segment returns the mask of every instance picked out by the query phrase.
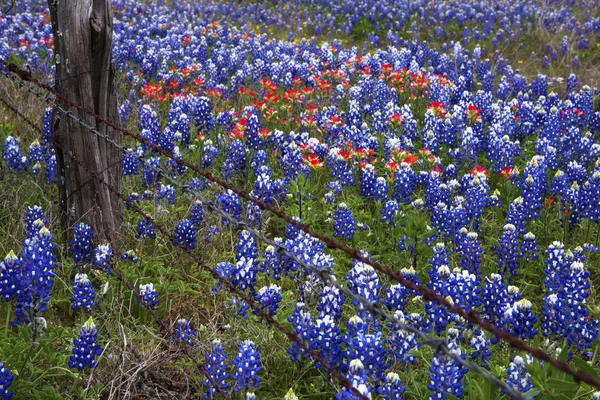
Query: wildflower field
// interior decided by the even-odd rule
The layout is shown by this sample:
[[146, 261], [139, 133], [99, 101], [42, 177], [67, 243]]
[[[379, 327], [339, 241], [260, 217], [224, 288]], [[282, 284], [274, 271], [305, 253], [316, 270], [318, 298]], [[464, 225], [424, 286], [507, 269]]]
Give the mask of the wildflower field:
[[[65, 228], [60, 222], [56, 149], [52, 136], [52, 113], [69, 118], [45, 90], [8, 71], [8, 63], [25, 71], [36, 81], [54, 87], [54, 43], [47, 2], [40, 0], [0, 3], [0, 399], [518, 399], [600, 399], [600, 314], [600, 90], [600, 4], [594, 0], [535, 1], [251, 0], [112, 1], [114, 65], [123, 138], [122, 175], [123, 235], [113, 242], [98, 241], [92, 228], [82, 222]], [[573, 377], [572, 369], [586, 374], [588, 380]]]

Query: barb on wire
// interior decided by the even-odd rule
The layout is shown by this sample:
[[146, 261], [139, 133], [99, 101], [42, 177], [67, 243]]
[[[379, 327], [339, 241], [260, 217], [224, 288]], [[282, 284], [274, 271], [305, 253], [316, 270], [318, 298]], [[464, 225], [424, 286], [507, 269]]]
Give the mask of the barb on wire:
[[[360, 303], [363, 308], [372, 314], [388, 320], [401, 329], [418, 336], [422, 343], [433, 348], [437, 354], [443, 355], [453, 359], [464, 367], [481, 375], [487, 380], [503, 389], [514, 398], [520, 400], [527, 400], [529, 397], [513, 388], [478, 365], [460, 357], [457, 353], [451, 351], [445, 340], [433, 337], [408, 324], [400, 321], [397, 317], [382, 309], [377, 303], [371, 302], [363, 297], [358, 295], [342, 285], [331, 275], [327, 272], [312, 265], [307, 264], [280, 244], [268, 238], [248, 224], [237, 220], [224, 211], [213, 202], [203, 197], [196, 192], [190, 191], [187, 185], [178, 182], [160, 168], [150, 167], [159, 172], [163, 172], [163, 176], [176, 186], [191, 194], [206, 206], [209, 211], [217, 212], [231, 223], [249, 232], [258, 239], [277, 248], [280, 253], [293, 260], [304, 269], [313, 273], [326, 284], [335, 287], [348, 297]], [[158, 229], [174, 243], [174, 237], [168, 233], [151, 218], [129, 200], [124, 198], [121, 193], [117, 193], [126, 203]], [[96, 129], [70, 114], [69, 115], [93, 133], [109, 140], [109, 136], [100, 134]], [[189, 256], [194, 255], [185, 246], [179, 245]], [[118, 143], [112, 143], [125, 153], [127, 149]], [[253, 301], [247, 297], [239, 296], [250, 305]], [[107, 184], [103, 179], [99, 178], [94, 174], [94, 178], [99, 180], [103, 184]], [[233, 284], [228, 280], [230, 289]], [[142, 161], [142, 156], [135, 156]], [[224, 278], [218, 280], [223, 283]], [[200, 265], [202, 261], [197, 261]], [[323, 364], [322, 360], [318, 361]]]
[[26, 71], [21, 70], [13, 64], [7, 67], [19, 77], [53, 93], [59, 99], [95, 117], [97, 121], [101, 122], [144, 144], [171, 159], [178, 164], [189, 168], [214, 183], [235, 193], [239, 196], [254, 203], [260, 208], [270, 212], [311, 236], [320, 240], [329, 248], [337, 249], [370, 266], [400, 283], [404, 286], [421, 294], [424, 299], [439, 303], [450, 311], [494, 334], [499, 338], [507, 342], [513, 347], [524, 351], [536, 358], [552, 365], [556, 368], [574, 377], [577, 382], [584, 382], [600, 389], [600, 383], [590, 375], [581, 370], [576, 370], [570, 367], [567, 363], [552, 357], [540, 349], [529, 345], [519, 337], [515, 336], [480, 318], [475, 310], [469, 312], [453, 304], [438, 294], [426, 288], [415, 284], [403, 277], [401, 273], [392, 270], [366, 257], [357, 249], [352, 248], [318, 232], [313, 231], [308, 225], [299, 222], [286, 214], [281, 210], [254, 197], [226, 181], [215, 177], [209, 172], [205, 171], [199, 167], [180, 158], [134, 133], [111, 121], [105, 119], [84, 107], [69, 100], [55, 91], [47, 85], [37, 82], [27, 75]]

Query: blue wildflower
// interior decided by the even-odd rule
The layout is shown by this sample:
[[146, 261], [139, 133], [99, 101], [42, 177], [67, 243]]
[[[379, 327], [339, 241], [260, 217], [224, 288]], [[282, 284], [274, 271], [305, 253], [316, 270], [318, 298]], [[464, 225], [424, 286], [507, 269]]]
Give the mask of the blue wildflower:
[[75, 227], [74, 237], [72, 241], [72, 256], [75, 263], [73, 267], [83, 266], [83, 265], [92, 261], [92, 242], [94, 234], [90, 226], [84, 223], [78, 223]]
[[148, 309], [154, 310], [158, 302], [158, 295], [154, 288], [152, 282], [147, 284], [139, 284], [139, 298], [137, 300], [138, 303], [142, 302]]
[[[507, 381], [508, 386], [522, 393], [527, 393], [533, 386], [530, 380], [530, 375], [525, 369], [525, 363], [522, 357], [516, 356], [510, 364], [506, 372], [508, 376]], [[505, 389], [503, 389], [503, 393], [507, 393]]]
[[353, 217], [351, 212], [345, 203], [340, 203], [337, 208], [335, 212], [333, 225], [334, 229], [333, 237], [341, 237], [346, 240], [351, 241], [356, 229], [356, 222]]
[[4, 400], [11, 400], [13, 397], [13, 393], [8, 391], [8, 388], [12, 383], [14, 379], [14, 375], [12, 375], [6, 366], [0, 361], [0, 398]]
[[260, 357], [257, 347], [251, 340], [246, 340], [238, 345], [238, 354], [232, 361], [232, 363], [235, 367], [235, 371], [231, 378], [235, 381], [234, 392], [237, 392], [252, 387], [256, 388], [260, 387], [260, 378], [258, 375], [262, 369]]
[[86, 274], [76, 274], [75, 279], [72, 283], [73, 287], [73, 295], [70, 300], [72, 304], [71, 306], [72, 310], [83, 309], [88, 312], [96, 305], [95, 300], [94, 302], [96, 293], [91, 283]]
[[76, 368], [80, 371], [89, 368], [95, 368], [97, 364], [94, 360], [98, 356], [102, 354], [102, 350], [96, 343], [97, 336], [98, 332], [91, 316], [82, 327], [80, 331], [80, 335], [78, 339], [76, 338], [73, 340], [74, 346], [68, 365], [71, 368]]
[[196, 229], [190, 220], [184, 219], [178, 223], [174, 230], [174, 240], [173, 245], [176, 246], [182, 245], [192, 250], [194, 249], [197, 241], [196, 236]]
[[217, 339], [212, 342], [211, 350], [209, 353], [205, 354], [206, 362], [203, 368], [206, 373], [210, 378], [203, 381], [203, 386], [207, 387], [207, 393], [202, 397], [205, 399], [212, 399], [217, 394], [228, 389], [229, 385], [226, 381], [230, 378], [230, 374], [227, 373], [227, 365], [226, 361], [227, 357], [219, 340]]
[[110, 266], [110, 262], [114, 256], [109, 244], [103, 244], [98, 246], [95, 250], [95, 256], [94, 263], [93, 267], [97, 269], [104, 269], [108, 274], [112, 274]]
[[[255, 297], [255, 299], [260, 306], [266, 310], [270, 315], [275, 315], [280, 303], [282, 299], [281, 292], [281, 288], [275, 285], [271, 285], [269, 286], [265, 286], [260, 289]], [[253, 312], [258, 315], [256, 311]]]
[[184, 319], [180, 319], [176, 321], [174, 333], [172, 340], [172, 342], [177, 343], [183, 342], [189, 346], [194, 346], [195, 331], [190, 327], [188, 320]]

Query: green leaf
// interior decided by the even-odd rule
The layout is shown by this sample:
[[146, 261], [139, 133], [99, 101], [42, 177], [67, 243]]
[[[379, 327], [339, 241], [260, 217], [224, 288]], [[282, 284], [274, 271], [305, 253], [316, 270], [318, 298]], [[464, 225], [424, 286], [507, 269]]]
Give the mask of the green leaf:
[[561, 380], [553, 378], [547, 379], [546, 386], [547, 388], [559, 393], [567, 395], [576, 393], [579, 387], [579, 384], [572, 381]]
[[591, 376], [593, 378], [598, 381], [600, 381], [600, 375], [596, 369], [595, 369], [588, 363], [582, 359], [576, 356], [573, 360], [574, 365], [579, 369], [583, 371], [587, 374]]
[[537, 388], [533, 388], [527, 392], [526, 395], [532, 398], [533, 398], [543, 392], [539, 389]]

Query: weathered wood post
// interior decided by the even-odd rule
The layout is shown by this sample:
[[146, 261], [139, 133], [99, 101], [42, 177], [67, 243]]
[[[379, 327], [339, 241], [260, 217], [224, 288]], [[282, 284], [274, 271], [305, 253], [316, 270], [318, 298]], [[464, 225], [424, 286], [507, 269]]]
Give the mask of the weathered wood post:
[[[110, 0], [48, 0], [54, 38], [55, 86], [57, 93], [109, 120], [120, 123], [114, 75], [111, 62], [113, 18]], [[90, 224], [98, 241], [113, 242], [119, 237], [122, 230], [122, 204], [117, 196], [64, 153], [63, 148], [114, 187], [120, 191], [122, 186], [121, 163], [121, 151], [106, 140], [96, 136], [76, 121], [55, 111], [52, 120], [53, 137], [62, 148], [56, 146], [60, 199], [61, 206], [67, 227], [71, 230], [78, 221]], [[81, 111], [62, 102], [62, 107], [72, 109], [73, 114], [92, 126], [96, 126], [101, 135], [106, 135], [120, 145], [122, 138], [121, 133]]]

